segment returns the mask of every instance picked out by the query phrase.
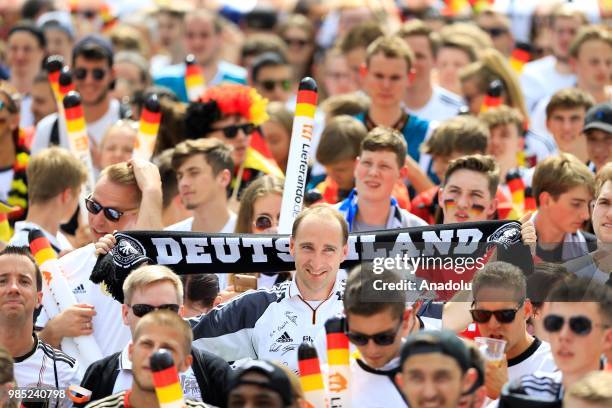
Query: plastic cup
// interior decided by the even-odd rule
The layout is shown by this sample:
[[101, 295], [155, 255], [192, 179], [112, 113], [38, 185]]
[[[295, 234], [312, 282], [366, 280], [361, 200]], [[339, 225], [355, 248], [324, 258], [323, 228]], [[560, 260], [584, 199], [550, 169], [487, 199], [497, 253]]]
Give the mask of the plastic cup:
[[504, 340], [490, 338], [484, 337], [476, 337], [475, 341], [479, 349], [483, 356], [487, 361], [496, 362], [500, 362], [504, 359], [504, 355], [505, 347], [507, 342]]

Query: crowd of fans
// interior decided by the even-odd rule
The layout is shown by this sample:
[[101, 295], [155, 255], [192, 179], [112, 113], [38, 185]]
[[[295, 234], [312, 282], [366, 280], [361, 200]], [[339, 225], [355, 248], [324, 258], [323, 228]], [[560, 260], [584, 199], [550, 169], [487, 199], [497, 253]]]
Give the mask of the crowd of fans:
[[[149, 408], [164, 405], [153, 379], [150, 357], [162, 348], [170, 352], [178, 373], [186, 407], [319, 407], [313, 398], [313, 381], [305, 378], [298, 356], [304, 342], [318, 351], [328, 406], [379, 407], [612, 407], [612, 9], [610, 1], [406, 0], [270, 0], [266, 1], [194, 0], [11, 0], [0, 4], [0, 407], [56, 406]], [[298, 88], [304, 76], [316, 79], [318, 93], [303, 209], [293, 221], [286, 250], [295, 262], [295, 271], [219, 273], [210, 267], [197, 274], [184, 274], [147, 258], [124, 279], [121, 296], [90, 278], [100, 260], [119, 249], [117, 231], [191, 232], [190, 238], [225, 233], [233, 237], [277, 235], [284, 193]], [[517, 236], [510, 246], [505, 236], [484, 238], [493, 244], [475, 267], [377, 268], [367, 261], [348, 269], [341, 266], [355, 247], [350, 234], [424, 231], [488, 226], [516, 226]], [[47, 238], [74, 301], [67, 308], [50, 289], [50, 274], [42, 270], [28, 237], [37, 229]], [[342, 315], [343, 331], [350, 343], [349, 378], [329, 374], [327, 320]], [[87, 138], [86, 160], [74, 141], [74, 119], [59, 87], [71, 87], [80, 97]], [[151, 101], [158, 103], [161, 117], [150, 159], [139, 151]], [[406, 289], [407, 282], [469, 283], [422, 292]], [[466, 237], [441, 234], [441, 239], [467, 246]], [[61, 392], [36, 399], [30, 391], [43, 389]], [[336, 405], [332, 397], [346, 389], [345, 405]], [[51, 65], [64, 61], [57, 85]], [[502, 341], [503, 351], [491, 357], [492, 344]], [[98, 349], [82, 349], [84, 338]]]

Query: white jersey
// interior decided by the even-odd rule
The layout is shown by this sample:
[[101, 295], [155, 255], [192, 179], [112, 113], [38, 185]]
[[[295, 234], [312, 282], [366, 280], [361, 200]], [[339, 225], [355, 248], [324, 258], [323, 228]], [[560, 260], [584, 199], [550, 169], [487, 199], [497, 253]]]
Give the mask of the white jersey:
[[432, 90], [432, 96], [426, 104], [420, 108], [416, 109], [405, 107], [405, 109], [408, 113], [413, 114], [423, 119], [431, 121], [443, 121], [454, 117], [458, 114], [461, 107], [465, 106], [463, 99], [458, 95], [447, 90], [439, 86], [435, 85]]
[[[131, 335], [128, 326], [124, 325], [121, 316], [121, 304], [110, 295], [103, 285], [95, 284], [90, 280], [90, 276], [97, 259], [94, 244], [90, 244], [84, 247], [77, 249], [60, 258], [59, 262], [70, 287], [79, 303], [92, 304], [97, 314], [93, 318], [93, 335], [104, 357], [122, 350], [131, 340]], [[47, 320], [56, 316], [50, 315], [44, 308], [36, 323], [38, 327], [43, 327]]]
[[553, 94], [561, 89], [573, 87], [576, 82], [576, 78], [574, 74], [562, 74], [557, 71], [555, 66], [557, 61], [554, 56], [549, 56], [530, 62], [526, 64], [520, 77], [520, 82], [521, 88], [524, 94], [527, 108], [531, 114], [537, 102]]
[[24, 356], [14, 358], [14, 374], [18, 388], [46, 388], [50, 387], [61, 390], [64, 390], [71, 385], [79, 385], [81, 380], [78, 376], [78, 364], [76, 360], [61, 351], [54, 348], [41, 340], [33, 333], [34, 341], [34, 348]]
[[351, 398], [353, 405], [362, 408], [383, 408], [392, 407], [396, 408], [407, 407], [407, 403], [402, 394], [394, 382], [394, 378], [399, 369], [399, 356], [380, 369], [374, 369], [370, 367], [363, 361], [359, 359], [351, 359], [350, 365], [351, 373]]
[[208, 313], [189, 320], [194, 333], [194, 346], [210, 352], [228, 361], [235, 361], [247, 358], [254, 359], [264, 359], [281, 362], [297, 373], [297, 349], [304, 340], [314, 342], [322, 364], [326, 358], [324, 325], [327, 319], [343, 311], [343, 296], [345, 280], [338, 278], [328, 298], [319, 302], [308, 302], [303, 299], [294, 280], [281, 283], [269, 289], [250, 290], [213, 309]]
[[[193, 232], [193, 216], [174, 224], [163, 229], [166, 231], [178, 231]], [[236, 225], [237, 217], [236, 213], [230, 211], [230, 215], [228, 221], [218, 233], [234, 233]], [[221, 291], [226, 289], [228, 285], [228, 274], [217, 274], [219, 281], [219, 288]]]
[[557, 368], [552, 357], [550, 346], [550, 344], [535, 338], [531, 345], [520, 355], [508, 361], [508, 374], [509, 382], [520, 378], [526, 375], [531, 374], [537, 371], [551, 373], [557, 370]]
[[14, 233], [9, 242], [9, 245], [18, 246], [29, 246], [29, 232], [36, 229], [40, 230], [49, 241], [50, 244], [56, 253], [58, 253], [63, 250], [72, 249], [72, 246], [66, 237], [59, 230], [55, 236], [51, 234], [35, 223], [24, 221], [17, 221], [15, 225]]
[[[64, 148], [69, 149], [69, 145], [68, 136], [66, 131], [65, 120], [64, 116], [58, 117], [58, 113], [53, 113], [41, 119], [37, 126], [32, 143], [31, 152], [34, 155], [43, 149], [49, 147], [51, 134], [54, 123], [58, 120], [58, 126], [59, 146]], [[120, 105], [117, 100], [111, 99], [109, 107], [107, 111], [101, 118], [94, 122], [90, 122], [86, 123], [87, 128], [87, 132], [91, 140], [98, 146], [99, 146], [107, 130], [120, 119]]]

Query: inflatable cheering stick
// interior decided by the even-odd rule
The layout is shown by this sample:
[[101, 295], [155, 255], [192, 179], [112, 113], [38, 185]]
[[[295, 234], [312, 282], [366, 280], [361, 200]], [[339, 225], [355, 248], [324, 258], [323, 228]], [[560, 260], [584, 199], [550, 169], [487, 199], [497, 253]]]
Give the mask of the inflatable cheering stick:
[[533, 196], [533, 192], [531, 187], [527, 187], [526, 189], [525, 187], [525, 200], [524, 209], [525, 213], [529, 212], [530, 211], [535, 211], [537, 208], [535, 197]]
[[143, 110], [140, 117], [139, 128], [135, 143], [134, 157], [149, 160], [153, 154], [160, 125], [161, 119], [161, 108], [157, 94], [151, 94], [144, 103]]
[[58, 78], [59, 84], [59, 88], [60, 96], [62, 100], [70, 91], [75, 91], [75, 87], [73, 81], [72, 72], [68, 66], [64, 66], [61, 71]]
[[502, 105], [502, 93], [504, 88], [503, 83], [499, 80], [495, 80], [490, 83], [488, 91], [485, 97], [481, 107], [481, 112], [485, 112], [492, 108]]
[[151, 356], [150, 360], [150, 364], [153, 375], [153, 381], [160, 408], [180, 408], [184, 407], [184, 403], [183, 392], [180, 383], [177, 369], [171, 353], [165, 349], [160, 349]]
[[185, 85], [189, 101], [197, 101], [205, 90], [205, 82], [203, 73], [200, 67], [196, 62], [194, 54], [188, 54], [185, 60], [186, 67], [185, 76]]
[[518, 42], [515, 47], [511, 54], [509, 62], [511, 66], [517, 75], [521, 74], [525, 64], [529, 62], [531, 58], [531, 48], [530, 44], [523, 42]]
[[311, 343], [305, 342], [298, 347], [298, 363], [300, 380], [305, 396], [305, 398], [310, 407], [322, 408], [326, 408], [326, 396], [324, 384], [317, 352], [314, 346]]
[[339, 316], [334, 316], [326, 321], [325, 325], [327, 346], [327, 355], [329, 371], [328, 374], [328, 385], [330, 402], [330, 406], [346, 408], [351, 406], [350, 382], [349, 341], [347, 336], [344, 330], [345, 322], [343, 318]]
[[83, 200], [80, 201], [82, 215], [86, 218], [82, 221], [86, 222], [87, 209], [83, 207], [85, 202], [84, 198], [89, 196], [92, 192], [95, 184], [93, 164], [89, 147], [89, 142], [80, 95], [75, 91], [71, 91], [63, 98], [64, 113], [70, 149], [85, 165], [88, 171], [88, 179], [82, 190]]
[[314, 120], [318, 97], [318, 91], [316, 81], [308, 76], [300, 81], [293, 123], [285, 182], [285, 191], [282, 198], [281, 208], [278, 231], [281, 234], [289, 234], [295, 217], [301, 211], [304, 199], [305, 187], [313, 133]]
[[56, 101], [59, 107], [62, 102], [62, 98], [60, 92], [59, 86], [59, 82], [60, 72], [64, 66], [64, 61], [62, 56], [58, 55], [50, 55], [46, 60], [45, 66], [48, 73], [48, 79], [50, 84]]
[[[56, 253], [52, 248], [48, 240], [39, 229], [34, 229], [29, 232], [29, 247], [41, 271], [43, 278], [43, 304], [48, 312], [52, 314], [61, 312], [78, 303], [61, 269]], [[92, 335], [69, 338], [62, 339], [62, 350], [78, 360], [83, 369], [103, 357], [99, 347]]]

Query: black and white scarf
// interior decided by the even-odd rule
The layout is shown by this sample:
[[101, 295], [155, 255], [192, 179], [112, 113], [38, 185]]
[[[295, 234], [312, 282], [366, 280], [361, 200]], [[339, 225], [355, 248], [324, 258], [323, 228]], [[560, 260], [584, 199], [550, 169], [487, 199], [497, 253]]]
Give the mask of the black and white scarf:
[[[114, 233], [118, 243], [109, 254], [99, 258], [90, 279], [95, 283], [104, 282], [115, 299], [122, 299], [122, 283], [132, 269], [145, 262], [166, 265], [179, 275], [205, 273], [223, 273], [280, 272], [294, 270], [294, 264], [289, 248], [290, 237], [286, 235], [250, 234], [207, 234], [188, 232], [156, 231], [131, 231]], [[422, 257], [450, 257], [465, 256], [476, 257], [484, 255], [492, 246], [496, 246], [499, 252], [507, 252], [512, 248], [522, 247], [521, 242], [520, 224], [515, 221], [487, 221], [483, 222], [433, 225], [424, 227], [352, 233], [348, 239], [349, 252], [341, 267], [349, 268], [363, 261], [370, 261], [376, 258], [392, 258], [397, 256]], [[506, 256], [502, 254], [498, 259], [516, 259], [516, 255]], [[522, 249], [523, 256], [529, 253]]]

